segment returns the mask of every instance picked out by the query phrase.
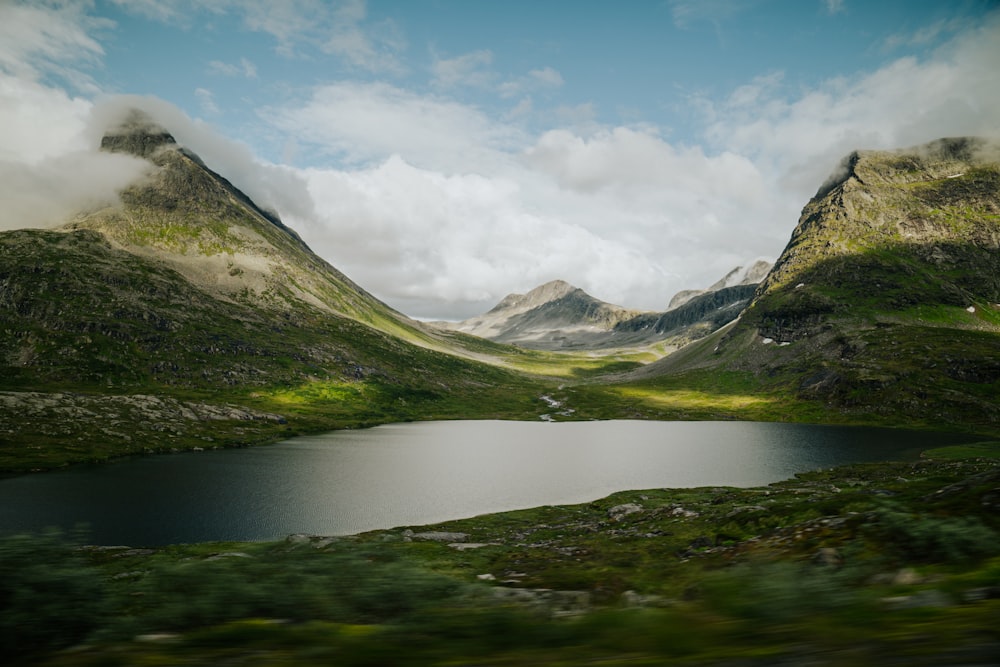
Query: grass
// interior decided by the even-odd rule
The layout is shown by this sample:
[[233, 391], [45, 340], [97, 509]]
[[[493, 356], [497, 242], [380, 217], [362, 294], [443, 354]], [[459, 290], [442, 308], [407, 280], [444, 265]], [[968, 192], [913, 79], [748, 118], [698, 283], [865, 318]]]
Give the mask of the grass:
[[1000, 441], [989, 441], [931, 449], [926, 452], [927, 456], [938, 459], [960, 460], [962, 459], [979, 458], [1000, 459]]

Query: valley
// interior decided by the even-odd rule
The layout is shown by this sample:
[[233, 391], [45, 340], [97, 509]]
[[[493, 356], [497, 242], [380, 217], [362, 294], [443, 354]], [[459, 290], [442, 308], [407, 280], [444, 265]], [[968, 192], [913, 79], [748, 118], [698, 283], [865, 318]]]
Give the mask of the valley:
[[140, 112], [106, 134], [102, 147], [150, 160], [148, 175], [122, 191], [120, 202], [85, 210], [55, 229], [0, 232], [0, 471], [19, 475], [151, 454], [263, 445], [305, 434], [401, 422], [459, 420], [611, 420], [746, 421], [882, 426], [961, 434], [964, 442], [908, 463], [883, 462], [812, 471], [766, 487], [629, 490], [581, 505], [554, 506], [346, 536], [297, 534], [282, 542], [173, 545], [88, 545], [64, 536], [12, 536], [1, 540], [6, 651], [27, 665], [223, 663], [314, 664], [315, 656], [345, 664], [525, 664], [567, 664], [586, 654], [616, 664], [795, 664], [802, 658], [833, 665], [905, 655], [908, 664], [974, 660], [996, 654], [998, 457], [1000, 445], [1000, 164], [990, 143], [975, 138], [949, 139], [902, 151], [857, 151], [805, 207], [787, 247], [772, 267], [742, 269], [708, 288], [680, 294], [663, 312], [641, 312], [602, 302], [561, 280], [505, 299], [487, 314], [454, 325], [421, 323], [387, 306], [319, 257], [293, 232]]

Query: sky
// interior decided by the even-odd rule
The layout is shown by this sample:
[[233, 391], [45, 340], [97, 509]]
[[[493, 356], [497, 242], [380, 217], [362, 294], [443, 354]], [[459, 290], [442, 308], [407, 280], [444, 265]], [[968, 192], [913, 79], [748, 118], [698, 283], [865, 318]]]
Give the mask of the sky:
[[804, 206], [843, 157], [854, 150], [911, 147], [943, 136], [1000, 136], [1000, 3], [993, 0], [245, 0], [0, 0], [0, 229], [59, 226], [76, 211], [108, 201], [149, 167], [140, 160], [97, 151], [102, 132], [132, 106], [146, 110], [187, 147], [299, 233], [314, 251], [392, 307], [421, 319], [460, 319], [485, 312], [508, 293], [522, 293], [553, 279], [566, 280], [602, 300], [642, 310], [663, 310], [676, 291], [707, 287], [736, 266], [780, 255]]

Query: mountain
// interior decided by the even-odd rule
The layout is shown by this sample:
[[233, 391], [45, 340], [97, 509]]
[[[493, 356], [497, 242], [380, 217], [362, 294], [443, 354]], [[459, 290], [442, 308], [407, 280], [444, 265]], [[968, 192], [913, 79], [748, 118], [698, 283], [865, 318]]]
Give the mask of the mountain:
[[210, 169], [196, 154], [178, 145], [173, 137], [143, 112], [133, 110], [120, 125], [109, 130], [102, 140], [101, 150], [132, 154], [149, 160], [157, 169], [147, 178], [121, 192], [121, 203], [78, 216], [67, 228], [71, 230], [89, 229], [97, 231], [115, 247], [165, 264], [208, 295], [227, 301], [276, 311], [306, 307], [343, 315], [378, 326], [408, 320], [380, 302], [312, 252], [304, 242], [273, 213], [262, 209], [223, 177]]
[[737, 266], [705, 290], [683, 290], [677, 293], [671, 298], [667, 310], [672, 310], [679, 307], [693, 298], [709, 292], [715, 292], [729, 287], [753, 285], [760, 283], [772, 268], [772, 263], [766, 260], [760, 259], [747, 266]]
[[761, 389], [781, 388], [845, 414], [908, 415], [915, 421], [995, 425], [1000, 417], [1000, 254], [1000, 150], [995, 144], [976, 138], [952, 138], [900, 151], [858, 151], [850, 154], [804, 209], [788, 244], [738, 323], [681, 353], [642, 370], [643, 375], [730, 371], [752, 374]]
[[586, 345], [583, 341], [597, 340], [612, 330], [616, 324], [635, 316], [638, 312], [598, 300], [580, 289], [560, 280], [555, 280], [537, 287], [526, 294], [509, 294], [486, 314], [456, 323], [440, 323], [447, 328], [504, 343], [515, 343], [523, 346], [544, 349]]
[[276, 215], [260, 207], [144, 115], [136, 111], [103, 138], [102, 149], [130, 153], [151, 161], [151, 174], [121, 192], [121, 203], [81, 214], [59, 229], [0, 232], [0, 468], [51, 467], [66, 461], [95, 460], [137, 451], [239, 444], [271, 439], [294, 431], [405, 419], [436, 414], [453, 404], [501, 405], [494, 393], [529, 383], [511, 372], [472, 359], [489, 359], [491, 350], [414, 322], [377, 300], [315, 254]]
[[630, 340], [638, 337], [644, 340], [663, 340], [669, 338], [673, 345], [680, 346], [707, 336], [738, 317], [756, 292], [757, 284], [749, 283], [711, 289], [695, 295], [664, 313], [644, 313], [618, 324], [614, 331], [624, 340]]
[[644, 347], [659, 344], [676, 347], [709, 334], [735, 318], [749, 302], [756, 288], [755, 283], [771, 264], [761, 260], [747, 269], [738, 267], [708, 289], [694, 291], [670, 311], [663, 313], [640, 312], [604, 302], [561, 280], [552, 281], [523, 294], [509, 294], [486, 314], [455, 323], [438, 322], [438, 326], [504, 343], [540, 350], [593, 350]]
[[[262, 208], [144, 116], [134, 115], [104, 137], [104, 150], [125, 151], [151, 161], [149, 176], [123, 191], [120, 203], [80, 214], [59, 229], [0, 232], [0, 470], [42, 469], [129, 454], [266, 442], [304, 432], [416, 419], [538, 417], [549, 401], [568, 402], [572, 418], [741, 417], [952, 426], [996, 432], [1000, 409], [1000, 149], [980, 139], [949, 139], [904, 151], [861, 151], [851, 154], [805, 208], [786, 250], [760, 285], [742, 284], [752, 272], [737, 272], [667, 313], [641, 313], [603, 302], [562, 281], [506, 298], [489, 313], [446, 330], [417, 323], [386, 306], [320, 258], [274, 214]], [[467, 331], [532, 348], [610, 352], [555, 358], [503, 346], [463, 332]], [[685, 346], [636, 371], [642, 355], [616, 359], [617, 350], [661, 353]]]

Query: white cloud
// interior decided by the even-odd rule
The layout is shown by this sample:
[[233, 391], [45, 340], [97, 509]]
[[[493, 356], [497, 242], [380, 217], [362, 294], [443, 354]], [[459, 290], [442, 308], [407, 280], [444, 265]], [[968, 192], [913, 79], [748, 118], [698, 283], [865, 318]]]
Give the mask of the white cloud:
[[33, 81], [0, 73], [0, 159], [32, 165], [65, 152], [85, 149], [88, 145], [81, 134], [85, 128], [91, 103], [81, 97], [71, 97], [63, 90], [48, 87]]
[[67, 217], [84, 209], [116, 200], [119, 191], [147, 171], [148, 163], [125, 156], [97, 153], [95, 143], [88, 132], [91, 104], [84, 99], [71, 97], [61, 90], [47, 87], [37, 82], [0, 73], [0, 202], [0, 229], [54, 226], [66, 221]]
[[564, 81], [560, 73], [556, 70], [547, 66], [543, 68], [529, 71], [529, 76], [536, 81], [544, 86], [559, 87], [563, 85]]
[[[342, 0], [336, 3], [325, 0], [170, 0], [111, 0], [122, 9], [150, 19], [188, 27], [199, 14], [219, 15], [228, 14], [240, 17], [245, 27], [251, 31], [268, 34], [276, 40], [276, 52], [285, 57], [302, 57], [306, 47], [337, 55], [353, 67], [370, 72], [402, 73], [406, 68], [398, 56], [407, 45], [392, 20], [374, 24], [367, 20], [366, 0]], [[226, 70], [227, 64], [219, 63]]]
[[445, 90], [463, 86], [497, 92], [502, 98], [523, 97], [539, 91], [551, 90], [561, 87], [564, 83], [562, 76], [557, 70], [549, 66], [531, 70], [526, 75], [505, 77], [493, 69], [494, 54], [488, 50], [479, 50], [460, 55], [453, 58], [437, 58], [432, 66], [433, 79], [432, 84], [435, 88]]
[[199, 101], [202, 111], [210, 115], [216, 115], [220, 113], [220, 110], [215, 101], [214, 95], [210, 90], [203, 88], [195, 88], [195, 94]]
[[543, 90], [549, 90], [561, 87], [565, 83], [559, 71], [547, 66], [546, 67], [529, 71], [527, 75], [505, 81], [498, 86], [498, 90], [501, 96], [507, 98]]
[[479, 87], [485, 87], [491, 85], [496, 79], [495, 74], [489, 69], [493, 61], [493, 53], [488, 50], [480, 50], [461, 55], [453, 58], [439, 58], [431, 65], [434, 76], [433, 84], [438, 87], [449, 88], [460, 85]]
[[675, 148], [650, 131], [615, 127], [583, 134], [569, 130], [551, 131], [536, 139], [513, 127], [492, 121], [474, 108], [435, 96], [421, 96], [385, 85], [344, 83], [321, 88], [302, 107], [271, 110], [268, 114], [298, 143], [311, 143], [343, 158], [347, 169], [318, 168], [305, 171], [316, 217], [291, 220], [314, 248], [368, 289], [414, 316], [470, 316], [511, 291], [524, 291], [550, 279], [563, 278], [605, 299], [640, 308], [662, 309], [677, 289], [710, 284], [746, 257], [762, 255], [780, 242], [759, 229], [741, 227], [748, 217], [769, 218], [775, 208], [753, 163], [731, 152], [709, 157], [697, 148]]
[[980, 28], [967, 32], [928, 59], [901, 58], [872, 73], [850, 79], [834, 78], [811, 90], [800, 91], [794, 98], [781, 88], [777, 77], [764, 78], [742, 87], [721, 104], [707, 106], [713, 119], [706, 132], [713, 145], [743, 154], [782, 182], [787, 197], [810, 196], [843, 155], [857, 148], [889, 148], [916, 145], [944, 136], [969, 135], [996, 135], [1000, 130], [1000, 73], [995, 66], [1000, 60], [1000, 17], [995, 16]]
[[823, 0], [828, 14], [833, 15], [840, 13], [844, 11], [844, 0]]
[[502, 151], [520, 145], [524, 138], [515, 127], [496, 123], [481, 111], [443, 97], [416, 94], [384, 83], [341, 82], [317, 88], [305, 105], [267, 110], [263, 115], [294, 138], [299, 145], [309, 145], [348, 164], [362, 165], [382, 160], [393, 154], [399, 154], [414, 165], [445, 171], [475, 170], [503, 155]]
[[76, 213], [116, 202], [120, 191], [148, 171], [150, 164], [137, 158], [91, 151], [79, 151], [44, 160], [28, 168], [21, 163], [0, 161], [0, 199], [5, 203], [0, 210], [0, 230], [40, 227], [52, 227], [66, 222]]
[[920, 27], [914, 31], [894, 33], [885, 39], [882, 46], [883, 51], [889, 52], [902, 47], [923, 47], [931, 44], [942, 38], [973, 27], [968, 19], [961, 17], [942, 19], [928, 25]]
[[720, 21], [728, 19], [747, 9], [749, 4], [744, 0], [668, 0], [674, 24], [679, 28], [688, 29], [692, 24], [704, 21], [716, 24]]
[[87, 15], [91, 3], [85, 2], [40, 2], [30, 3], [16, 0], [0, 2], [0, 70], [16, 77], [32, 80], [37, 80], [46, 75], [56, 75], [78, 89], [93, 92], [95, 88], [91, 79], [82, 69], [99, 63], [104, 50], [91, 34], [113, 26], [113, 22]]
[[[354, 278], [394, 304], [409, 305], [412, 315], [465, 317], [491, 305], [507, 291], [526, 290], [551, 279], [565, 277], [602, 296], [624, 296], [630, 288], [651, 288], [663, 278], [656, 265], [626, 244], [605, 237], [529, 202], [520, 182], [506, 177], [473, 174], [449, 175], [416, 168], [395, 156], [377, 166], [354, 172], [312, 169], [305, 172], [318, 214], [312, 221], [296, 221], [308, 243]], [[620, 270], [624, 265], [632, 268], [626, 274]]]
[[246, 58], [241, 58], [238, 64], [224, 62], [215, 60], [210, 62], [208, 66], [208, 71], [213, 74], [228, 76], [241, 76], [248, 79], [257, 79], [257, 69], [255, 64]]
[[405, 49], [406, 43], [400, 31], [390, 19], [374, 25], [366, 23], [367, 10], [365, 0], [346, 0], [333, 9], [330, 32], [321, 47], [326, 52], [336, 54], [344, 58], [355, 67], [372, 72], [401, 73], [406, 69], [399, 57], [399, 53]]
[[184, 6], [194, 4], [184, 0], [110, 0], [116, 5], [125, 10], [144, 17], [163, 22], [180, 22], [185, 16], [189, 16], [190, 12], [186, 10]]

